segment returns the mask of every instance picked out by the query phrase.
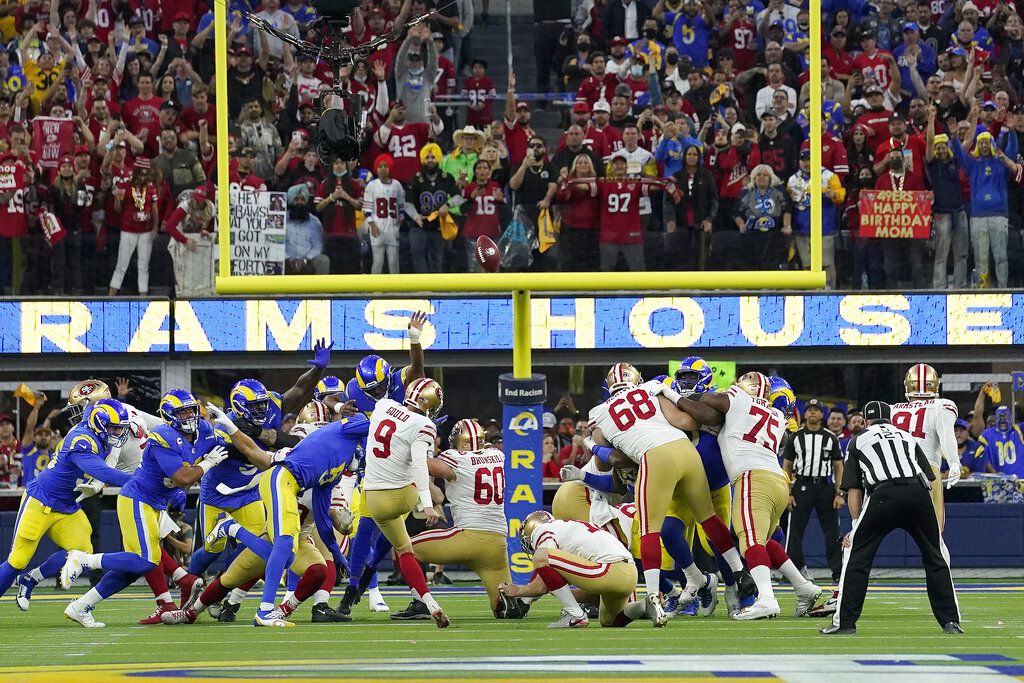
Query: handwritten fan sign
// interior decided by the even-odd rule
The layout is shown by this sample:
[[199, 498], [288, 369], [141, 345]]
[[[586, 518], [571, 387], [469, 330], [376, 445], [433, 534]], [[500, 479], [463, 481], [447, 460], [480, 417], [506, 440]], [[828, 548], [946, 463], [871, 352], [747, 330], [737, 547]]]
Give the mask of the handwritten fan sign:
[[871, 238], [906, 238], [929, 239], [932, 213], [933, 191], [863, 190], [859, 198], [860, 220], [859, 236]]

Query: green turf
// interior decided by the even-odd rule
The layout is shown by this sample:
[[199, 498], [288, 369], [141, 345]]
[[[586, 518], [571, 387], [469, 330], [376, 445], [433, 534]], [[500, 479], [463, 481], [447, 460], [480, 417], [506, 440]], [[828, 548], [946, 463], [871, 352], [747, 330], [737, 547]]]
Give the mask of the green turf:
[[[558, 603], [549, 597], [536, 604], [525, 621], [497, 621], [490, 618], [483, 595], [436, 594], [453, 620], [451, 629], [439, 630], [430, 622], [397, 623], [382, 614], [371, 614], [363, 603], [355, 607], [353, 624], [311, 625], [307, 607], [295, 615], [295, 629], [256, 629], [248, 623], [259, 599], [252, 595], [242, 607], [237, 624], [217, 624], [205, 616], [196, 626], [137, 626], [134, 621], [150, 612], [153, 602], [139, 589], [101, 604], [94, 613], [108, 628], [88, 631], [64, 619], [62, 610], [73, 595], [39, 589], [28, 614], [18, 611], [10, 595], [0, 602], [0, 666], [99, 664], [163, 662], [265, 661], [276, 660], [311, 662], [352, 658], [368, 661], [401, 658], [584, 654], [777, 654], [912, 653], [917, 654], [998, 653], [1020, 663], [1024, 658], [1024, 591], [1011, 588], [982, 592], [964, 585], [959, 597], [966, 634], [955, 637], [943, 635], [932, 617], [924, 591], [871, 591], [856, 637], [822, 637], [816, 631], [822, 620], [792, 618], [793, 593], [780, 588], [783, 617], [772, 621], [736, 622], [725, 617], [723, 608], [713, 618], [676, 618], [664, 629], [653, 630], [647, 622], [634, 623], [626, 630], [597, 628], [554, 632], [544, 627], [558, 617]], [[402, 609], [409, 594], [390, 589], [385, 594], [393, 609]]]

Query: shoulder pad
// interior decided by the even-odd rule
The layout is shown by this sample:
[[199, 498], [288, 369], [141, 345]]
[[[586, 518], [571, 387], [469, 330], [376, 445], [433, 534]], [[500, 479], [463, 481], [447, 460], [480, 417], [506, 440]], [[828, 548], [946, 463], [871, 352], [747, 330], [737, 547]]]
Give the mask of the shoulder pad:
[[68, 445], [68, 450], [74, 452], [74, 451], [98, 454], [101, 450], [98, 442], [94, 436], [90, 434], [80, 433], [71, 437], [71, 441]]

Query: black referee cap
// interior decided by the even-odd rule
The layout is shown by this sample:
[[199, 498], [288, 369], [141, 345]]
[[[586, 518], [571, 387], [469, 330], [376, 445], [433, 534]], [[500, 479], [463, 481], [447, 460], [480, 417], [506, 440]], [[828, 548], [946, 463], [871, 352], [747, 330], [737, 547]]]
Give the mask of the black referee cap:
[[863, 411], [864, 418], [868, 421], [887, 420], [891, 420], [891, 406], [885, 402], [877, 401], [871, 401], [864, 406]]

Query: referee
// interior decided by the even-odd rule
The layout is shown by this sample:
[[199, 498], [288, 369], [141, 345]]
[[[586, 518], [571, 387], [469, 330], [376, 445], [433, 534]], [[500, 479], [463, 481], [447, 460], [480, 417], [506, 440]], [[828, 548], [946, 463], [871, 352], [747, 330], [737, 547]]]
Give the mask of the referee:
[[813, 511], [817, 512], [818, 521], [825, 539], [826, 555], [833, 582], [838, 582], [842, 563], [838, 517], [838, 511], [845, 503], [839, 484], [843, 476], [843, 453], [836, 435], [824, 428], [822, 405], [818, 399], [810, 399], [805, 405], [805, 425], [790, 438], [783, 454], [783, 466], [791, 482], [789, 527], [786, 534], [786, 550], [796, 566], [801, 569], [806, 566], [802, 546], [803, 537]]
[[920, 447], [910, 435], [894, 427], [890, 422], [891, 409], [887, 403], [872, 401], [864, 407], [864, 416], [869, 426], [850, 441], [842, 488], [847, 491], [854, 527], [846, 540], [851, 550], [843, 565], [837, 608], [832, 625], [819, 630], [823, 634], [855, 634], [857, 621], [861, 613], [874, 556], [884, 538], [896, 528], [905, 530], [918, 546], [926, 572], [927, 592], [934, 616], [947, 634], [962, 634], [959, 610], [949, 566], [941, 555], [939, 530], [930, 495], [934, 475]]

